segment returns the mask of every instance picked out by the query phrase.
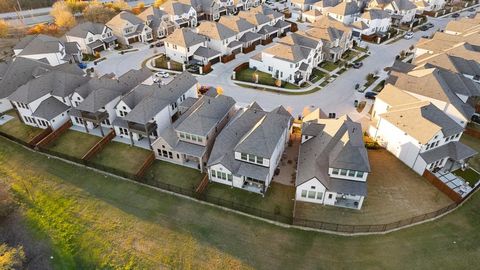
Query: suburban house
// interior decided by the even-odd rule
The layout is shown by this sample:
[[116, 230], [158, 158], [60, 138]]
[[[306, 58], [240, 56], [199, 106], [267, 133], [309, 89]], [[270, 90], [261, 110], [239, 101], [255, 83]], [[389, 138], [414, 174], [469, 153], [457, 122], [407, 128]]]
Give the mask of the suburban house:
[[322, 18], [311, 25], [314, 27], [304, 32], [309, 37], [322, 41], [322, 48], [324, 56], [324, 59], [333, 62], [335, 62], [339, 60], [343, 54], [345, 52], [353, 46], [352, 33], [352, 29], [342, 23], [326, 17]]
[[318, 1], [316, 0], [291, 0], [290, 3], [291, 8], [294, 10], [302, 11], [306, 11], [310, 10], [312, 5]]
[[90, 22], [85, 22], [77, 25], [65, 34], [65, 37], [68, 42], [75, 42], [79, 45], [82, 52], [87, 54], [91, 54], [105, 50], [109, 48], [114, 48], [116, 45], [116, 38], [113, 34], [111, 29], [103, 24]]
[[152, 6], [150, 6], [137, 16], [142, 20], [142, 21], [152, 29], [153, 37], [156, 39], [165, 37], [172, 33], [178, 26], [174, 22], [170, 20], [170, 16], [165, 12]]
[[256, 25], [253, 24], [244, 19], [237, 16], [222, 16], [219, 21], [220, 24], [222, 24], [236, 33], [236, 37], [237, 41], [241, 42], [243, 47], [241, 48], [246, 48], [258, 45], [261, 41], [263, 35], [256, 33]]
[[314, 55], [312, 64], [314, 67], [319, 65], [323, 60], [324, 57], [322, 49], [323, 43], [321, 40], [318, 40], [306, 35], [306, 33], [302, 31], [298, 31], [293, 33], [278, 40], [277, 43], [282, 44], [293, 46], [296, 45], [308, 48], [314, 51]]
[[54, 66], [69, 62], [80, 62], [82, 59], [82, 53], [79, 44], [75, 42], [64, 42], [57, 38], [41, 34], [37, 35], [27, 36], [20, 40], [13, 49], [15, 56], [42, 61], [52, 66]]
[[7, 98], [20, 87], [31, 80], [39, 77], [53, 70], [57, 70], [67, 72], [78, 75], [83, 76], [84, 72], [75, 64], [67, 63], [55, 66], [51, 66], [43, 62], [27, 58], [19, 57], [3, 65], [2, 74], [0, 81], [0, 114], [5, 112], [13, 108], [11, 102]]
[[70, 115], [73, 125], [80, 127], [88, 133], [97, 128], [101, 135], [105, 136], [103, 128], [112, 129], [112, 124], [116, 117], [115, 107], [122, 97], [134, 88], [146, 80], [151, 77], [151, 71], [147, 69], [140, 70], [131, 70], [118, 78], [92, 78], [86, 83], [75, 89], [71, 97], [71, 103], [73, 107], [70, 111]]
[[[178, 28], [170, 35], [164, 40], [165, 46], [166, 56], [175, 61], [179, 63], [187, 64], [196, 58], [197, 50], [199, 50], [197, 58], [204, 56], [210, 57], [212, 59], [216, 58], [217, 59], [221, 56], [220, 52], [207, 48], [207, 38], [192, 31], [192, 30], [185, 28]], [[204, 55], [200, 55], [200, 53], [204, 53]]]
[[169, 19], [173, 22], [180, 27], [194, 27], [198, 24], [197, 12], [191, 4], [186, 1], [181, 1], [171, 0], [167, 1], [159, 7], [159, 9], [169, 15]]
[[370, 169], [368, 154], [364, 144], [361, 124], [351, 120], [347, 115], [337, 119], [321, 119], [318, 109], [303, 118], [302, 135], [298, 159], [296, 182], [296, 200], [312, 203], [357, 209], [361, 209], [364, 200], [367, 194], [367, 179]]
[[242, 44], [236, 40], [236, 32], [217, 22], [206, 21], [199, 25], [196, 29], [197, 33], [207, 38], [207, 46], [211, 49], [220, 52], [224, 56], [233, 54], [237, 54], [241, 52]]
[[287, 45], [279, 43], [267, 48], [266, 48], [260, 53], [250, 58], [249, 63], [249, 68], [258, 70], [272, 75], [273, 78], [295, 84], [300, 85], [308, 80], [312, 72], [314, 59], [316, 54], [314, 50], [307, 47], [296, 45]]
[[394, 86], [388, 84], [376, 98], [372, 114], [372, 123], [368, 130], [369, 135], [418, 174], [423, 175], [427, 169], [434, 173], [440, 169], [447, 171], [452, 171], [465, 166], [469, 158], [477, 154], [474, 150], [459, 141], [464, 128], [450, 118], [447, 114], [429, 101], [421, 100], [410, 94]]
[[415, 0], [414, 3], [416, 5], [417, 9], [419, 12], [430, 11], [436, 11], [440, 10], [444, 8], [447, 2], [446, 0]]
[[353, 36], [360, 38], [363, 36], [368, 36], [379, 35], [381, 36], [386, 34], [390, 28], [391, 24], [391, 15], [387, 11], [379, 9], [368, 9], [359, 17], [356, 20], [352, 25]]
[[119, 42], [125, 45], [129, 45], [136, 42], [141, 42], [145, 43], [153, 40], [153, 36], [152, 29], [147, 25], [137, 16], [127, 11], [122, 11], [105, 24], [112, 30], [113, 34], [117, 37]]
[[436, 106], [459, 125], [465, 127], [475, 112], [475, 106], [477, 101], [480, 96], [480, 86], [476, 83], [462, 75], [445, 70], [436, 68], [428, 68], [426, 69], [413, 70], [407, 73], [392, 72], [387, 82], [391, 83], [396, 87], [421, 100], [429, 101]]
[[341, 0], [323, 0], [321, 1], [317, 1], [311, 6], [311, 10], [315, 10], [321, 13], [322, 14], [326, 14], [329, 9], [334, 7], [341, 3], [343, 1]]
[[216, 139], [207, 164], [209, 180], [211, 181], [246, 190], [252, 192], [264, 195], [268, 188], [274, 175], [288, 141], [291, 130], [293, 119], [289, 112], [280, 106], [269, 112], [264, 111], [258, 104], [254, 102], [246, 108], [242, 108], [220, 133]]
[[114, 130], [118, 137], [126, 139], [132, 145], [139, 145], [145, 148], [151, 148], [152, 142], [156, 140], [163, 131], [169, 127], [180, 114], [179, 108], [179, 104], [183, 103], [186, 99], [197, 98], [197, 81], [192, 75], [187, 72], [183, 72], [175, 77], [168, 85], [159, 85], [155, 84], [151, 85], [140, 84], [122, 97], [114, 107], [116, 117], [113, 123]]
[[78, 75], [58, 70], [54, 70], [33, 79], [22, 85], [11, 94], [8, 98], [14, 105], [22, 121], [27, 125], [38, 127], [44, 129], [49, 127], [55, 130], [61, 126], [70, 119], [68, 112], [71, 107], [70, 98], [76, 88], [86, 83], [89, 79], [82, 75]]
[[197, 18], [199, 18], [199, 20], [218, 20], [222, 15], [226, 15], [227, 11], [227, 8], [221, 4], [221, 1], [217, 0], [180, 0], [186, 3], [188, 3], [195, 9], [197, 14]]
[[356, 17], [360, 14], [360, 8], [358, 5], [356, 1], [342, 1], [337, 5], [326, 10], [326, 15], [338, 21], [348, 25], [354, 22]]
[[376, 8], [385, 10], [391, 15], [392, 19], [392, 24], [396, 25], [403, 24], [409, 24], [414, 21], [417, 10], [417, 8], [415, 4], [409, 0], [372, 0], [368, 5], [369, 8]]
[[449, 21], [445, 27], [444, 32], [444, 33], [452, 35], [457, 35], [468, 36], [468, 35], [480, 32], [480, 15], [479, 17], [477, 13], [473, 18], [462, 18], [457, 20], [453, 20]]
[[303, 19], [307, 22], [313, 23], [314, 22], [321, 18], [323, 16], [324, 16], [322, 12], [320, 10], [316, 9], [312, 9], [308, 11], [302, 13], [302, 19]]
[[188, 103], [189, 108], [183, 113], [175, 123], [164, 130], [156, 141], [152, 144], [156, 158], [170, 162], [197, 169], [205, 172], [208, 159], [216, 137], [234, 115], [235, 111], [235, 102], [233, 98], [226, 96], [213, 94], [204, 95], [194, 101], [192, 105]]

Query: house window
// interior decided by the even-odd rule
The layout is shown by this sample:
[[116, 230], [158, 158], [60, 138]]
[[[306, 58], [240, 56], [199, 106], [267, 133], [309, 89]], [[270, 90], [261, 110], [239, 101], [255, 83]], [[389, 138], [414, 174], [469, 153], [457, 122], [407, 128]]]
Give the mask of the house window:
[[307, 190], [302, 190], [301, 193], [301, 197], [306, 198], [307, 196]]
[[334, 169], [336, 168], [332, 169], [332, 174], [337, 175], [339, 174], [339, 169]]
[[249, 157], [248, 161], [253, 162], [255, 162], [255, 156], [253, 155], [249, 155]]
[[340, 170], [340, 175], [345, 176], [347, 175], [347, 170], [343, 169]]
[[263, 158], [261, 157], [257, 157], [256, 163], [259, 164], [263, 164]]
[[201, 143], [203, 142], [203, 139], [202, 138], [197, 136], [197, 141]]
[[191, 138], [190, 134], [185, 134], [185, 138], [189, 140], [191, 140]]
[[332, 199], [333, 195], [331, 194], [329, 194], [328, 197], [330, 199]]
[[184, 133], [180, 133], [180, 138], [185, 138], [185, 134]]
[[230, 174], [227, 175], [227, 180], [230, 182], [234, 181], [233, 180], [233, 176]]
[[315, 199], [316, 195], [316, 192], [314, 191], [309, 191], [308, 194], [308, 198], [313, 199]]
[[162, 150], [162, 153], [163, 157], [168, 157], [168, 154], [166, 150]]
[[356, 177], [361, 178], [363, 178], [364, 174], [364, 172], [358, 171], [356, 175]]
[[247, 154], [243, 153], [241, 153], [241, 160], [247, 160]]
[[216, 176], [216, 171], [215, 170], [211, 170], [211, 176], [215, 178]]
[[355, 177], [355, 175], [356, 171], [352, 170], [349, 170], [348, 175], [350, 177]]
[[318, 200], [322, 200], [323, 196], [323, 192], [317, 192], [317, 195], [316, 199]]

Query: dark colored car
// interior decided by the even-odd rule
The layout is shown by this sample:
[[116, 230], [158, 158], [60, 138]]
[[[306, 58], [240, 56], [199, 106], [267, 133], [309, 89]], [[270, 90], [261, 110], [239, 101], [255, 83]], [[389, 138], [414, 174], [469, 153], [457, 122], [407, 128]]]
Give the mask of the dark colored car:
[[479, 124], [480, 124], [480, 115], [478, 114], [474, 114], [471, 119], [472, 121], [473, 122]]
[[363, 63], [361, 62], [354, 62], [352, 66], [354, 67], [352, 68], [358, 69], [362, 67], [363, 65]]
[[466, 11], [470, 12], [474, 12], [477, 10], [475, 8], [471, 8]]
[[422, 31], [427, 31], [429, 29], [428, 26], [424, 25], [422, 25], [422, 26], [418, 28]]
[[374, 100], [376, 97], [377, 93], [375, 92], [366, 92], [365, 94], [365, 98]]
[[460, 17], [460, 14], [459, 13], [455, 13], [451, 15], [452, 18], [456, 18]]
[[428, 23], [424, 25], [429, 29], [434, 27], [434, 24], [432, 23]]

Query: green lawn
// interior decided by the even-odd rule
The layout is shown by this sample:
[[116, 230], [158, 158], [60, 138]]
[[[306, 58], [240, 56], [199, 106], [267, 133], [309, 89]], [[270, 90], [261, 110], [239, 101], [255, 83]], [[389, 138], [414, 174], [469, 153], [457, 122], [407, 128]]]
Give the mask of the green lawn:
[[203, 175], [200, 171], [182, 166], [163, 161], [156, 160], [146, 173], [144, 177], [148, 182], [148, 184], [155, 186], [160, 186], [156, 183], [158, 182], [189, 190], [194, 190], [198, 185], [202, 179]]
[[[165, 55], [162, 55], [154, 59], [155, 68], [156, 67], [166, 69], [168, 69], [167, 61], [168, 63], [168, 61]], [[169, 69], [174, 70], [180, 71], [183, 69], [183, 65], [180, 63], [170, 60], [171, 68]]]
[[362, 56], [361, 57], [354, 61], [354, 63], [360, 62], [367, 58], [367, 57], [370, 55], [366, 54]]
[[96, 136], [81, 132], [72, 130], [68, 130], [63, 134], [47, 146], [49, 150], [77, 158], [82, 158], [101, 138]]
[[364, 53], [368, 52], [368, 49], [362, 47], [356, 46], [353, 48], [358, 51], [364, 52]]
[[18, 117], [16, 113], [13, 110], [5, 114], [10, 116], [15, 117], [6, 123], [0, 126], [0, 132], [2, 132], [17, 138], [25, 142], [28, 142], [33, 139], [36, 135], [40, 134], [43, 130], [39, 128], [34, 127], [24, 124]]
[[311, 79], [312, 77], [311, 82], [314, 83], [320, 80], [326, 76], [328, 75], [328, 74], [318, 69], [313, 69], [312, 72]]
[[[261, 71], [257, 71], [249, 68], [237, 72], [235, 76], [236, 80], [248, 82], [252, 83], [256, 83], [255, 82], [254, 74], [256, 73], [258, 76], [258, 84], [266, 85], [271, 86], [278, 87], [275, 85], [276, 79], [272, 77], [272, 75]], [[281, 87], [288, 89], [299, 89], [300, 87], [296, 85], [286, 82], [282, 81], [282, 85]]]
[[339, 67], [339, 65], [340, 61], [335, 62], [335, 63], [327, 61], [326, 61], [321, 64], [320, 63], [320, 67], [326, 70], [331, 72]]
[[349, 62], [354, 58], [359, 55], [359, 53], [355, 51], [349, 50], [348, 50], [342, 55], [342, 59]]
[[96, 164], [125, 172], [129, 174], [135, 174], [139, 170], [146, 159], [151, 152], [145, 149], [118, 142], [112, 141], [105, 146], [91, 161]]
[[212, 199], [217, 198], [243, 206], [247, 206], [273, 214], [278, 214], [287, 217], [292, 217], [293, 211], [293, 200], [295, 196], [295, 191], [294, 187], [280, 184], [273, 182], [267, 190], [265, 197], [263, 197], [259, 194], [250, 192], [240, 189], [217, 183], [211, 182], [206, 189], [205, 194]]
[[458, 210], [438, 220], [384, 235], [348, 237], [284, 228], [159, 192], [132, 183], [126, 182], [54, 159], [48, 159], [0, 138], [0, 180], [11, 184], [31, 230], [35, 231], [39, 238], [46, 238], [52, 246], [54, 253], [51, 261], [55, 269], [271, 269], [433, 269], [475, 269], [480, 262], [480, 210], [480, 195], [476, 194]]
[[[470, 135], [466, 134], [462, 134], [460, 141], [465, 144], [471, 147], [479, 153], [480, 153], [480, 140]], [[469, 165], [470, 163], [471, 167], [478, 171], [480, 171], [480, 154], [477, 154], [469, 160]]]
[[460, 170], [459, 170], [452, 172], [456, 175], [461, 177], [468, 182], [471, 187], [475, 187], [475, 185], [480, 179], [480, 174], [478, 173], [474, 170], [470, 168], [464, 171]]

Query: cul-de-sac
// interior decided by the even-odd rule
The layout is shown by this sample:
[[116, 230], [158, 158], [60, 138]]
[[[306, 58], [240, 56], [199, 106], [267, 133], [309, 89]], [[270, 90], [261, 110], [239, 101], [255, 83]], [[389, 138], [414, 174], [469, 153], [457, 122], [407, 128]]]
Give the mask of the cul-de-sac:
[[474, 0], [44, 0], [0, 0], [0, 269], [415, 269], [478, 269], [480, 260], [480, 80], [480, 2]]

